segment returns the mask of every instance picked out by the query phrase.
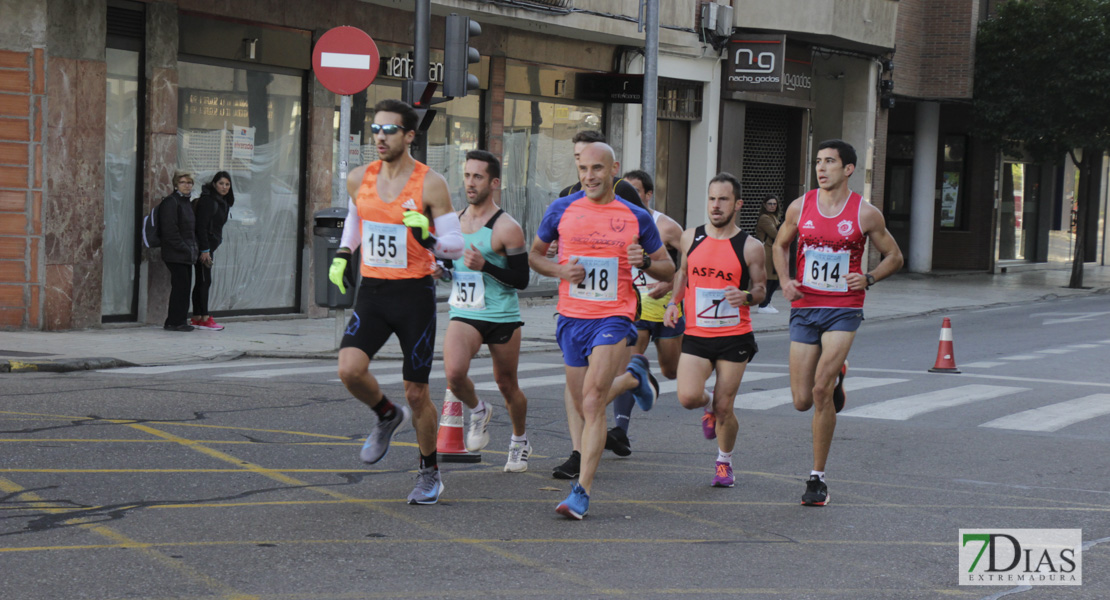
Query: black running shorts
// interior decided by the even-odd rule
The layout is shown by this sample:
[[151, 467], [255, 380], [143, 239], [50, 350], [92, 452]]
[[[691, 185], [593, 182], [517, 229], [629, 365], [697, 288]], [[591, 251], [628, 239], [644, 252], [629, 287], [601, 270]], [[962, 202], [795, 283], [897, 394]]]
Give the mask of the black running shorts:
[[450, 321], [456, 321], [467, 324], [477, 330], [482, 337], [483, 343], [487, 345], [495, 345], [508, 343], [512, 338], [515, 331], [523, 325], [521, 321], [499, 323], [461, 317], [452, 317]]
[[685, 335], [682, 342], [682, 353], [707, 359], [714, 363], [718, 360], [723, 360], [728, 362], [743, 363], [750, 362], [758, 351], [758, 347], [752, 332], [746, 334], [720, 337], [704, 337]]
[[396, 333], [403, 355], [403, 380], [415, 383], [428, 383], [435, 348], [436, 320], [435, 285], [431, 276], [418, 279], [386, 280], [363, 277], [358, 293], [353, 313], [342, 338], [340, 348], [355, 347], [373, 358], [392, 334]]

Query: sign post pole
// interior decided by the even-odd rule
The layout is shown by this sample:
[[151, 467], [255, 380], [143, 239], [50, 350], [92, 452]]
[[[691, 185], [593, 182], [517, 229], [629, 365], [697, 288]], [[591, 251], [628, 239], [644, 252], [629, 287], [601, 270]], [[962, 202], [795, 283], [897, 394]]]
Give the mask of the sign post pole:
[[[340, 122], [338, 152], [338, 184], [333, 197], [333, 207], [342, 207], [346, 205], [345, 199], [348, 195], [347, 185], [349, 168], [348, 161], [350, 142], [350, 124], [352, 100], [350, 95], [342, 95], [340, 99]], [[345, 329], [345, 323], [347, 319], [346, 310], [342, 309], [336, 311], [335, 332], [335, 347], [339, 349]]]
[[[337, 183], [333, 191], [332, 207], [344, 207], [347, 194], [348, 164], [350, 144], [351, 96], [365, 90], [376, 78], [380, 61], [380, 54], [374, 41], [362, 30], [347, 25], [330, 29], [316, 42], [313, 54], [313, 72], [324, 87], [340, 96], [340, 123], [337, 164]], [[337, 310], [335, 325], [335, 344], [338, 349], [342, 339], [346, 319], [345, 310]], [[316, 265], [318, 271], [323, 265]]]

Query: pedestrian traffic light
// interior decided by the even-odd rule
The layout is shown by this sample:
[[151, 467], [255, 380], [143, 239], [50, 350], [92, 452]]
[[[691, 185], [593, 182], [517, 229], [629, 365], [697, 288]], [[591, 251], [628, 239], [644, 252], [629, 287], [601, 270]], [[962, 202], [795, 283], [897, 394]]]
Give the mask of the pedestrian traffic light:
[[479, 87], [479, 79], [469, 73], [469, 65], [480, 62], [479, 51], [469, 46], [470, 38], [481, 34], [481, 26], [470, 18], [453, 13], [446, 16], [446, 29], [444, 51], [444, 78], [443, 93], [445, 97], [462, 97], [467, 95], [469, 91]]

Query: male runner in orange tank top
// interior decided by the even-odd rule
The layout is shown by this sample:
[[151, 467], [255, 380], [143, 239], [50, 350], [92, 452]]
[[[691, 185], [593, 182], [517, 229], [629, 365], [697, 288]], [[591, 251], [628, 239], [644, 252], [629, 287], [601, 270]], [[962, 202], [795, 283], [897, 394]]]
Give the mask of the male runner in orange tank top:
[[[435, 344], [436, 322], [435, 287], [432, 277], [436, 257], [458, 259], [463, 253], [463, 240], [458, 218], [453, 209], [445, 178], [411, 157], [408, 149], [414, 138], [419, 116], [408, 104], [395, 100], [383, 100], [374, 107], [374, 120], [370, 128], [381, 160], [352, 169], [347, 181], [350, 202], [341, 245], [328, 276], [343, 292], [343, 274], [354, 249], [362, 245], [360, 270], [363, 277], [353, 313], [343, 337], [339, 357], [339, 376], [350, 393], [377, 413], [379, 421], [367, 439], [359, 457], [370, 465], [384, 458], [394, 434], [411, 418], [415, 429], [421, 457], [416, 486], [408, 499], [410, 504], [435, 504], [443, 488], [436, 461], [438, 415], [429, 393], [428, 382]], [[368, 370], [371, 359], [393, 333], [397, 335], [403, 352], [403, 386], [408, 407], [394, 405], [384, 396], [375, 377]]]
[[[901, 251], [887, 229], [881, 212], [849, 189], [848, 180], [856, 168], [856, 151], [844, 140], [829, 140], [819, 144], [816, 165], [819, 189], [810, 191], [790, 204], [773, 246], [774, 265], [777, 273], [789, 274], [789, 247], [795, 237], [799, 238], [796, 279], [780, 276], [784, 296], [792, 302], [790, 321], [790, 376], [794, 407], [801, 412], [813, 407], [813, 467], [801, 503], [808, 506], [825, 506], [829, 500], [825, 476], [825, 467], [836, 423], [836, 414], [844, 405], [843, 379], [847, 369], [847, 356], [863, 316], [864, 294], [870, 286], [898, 271], [903, 263]], [[883, 256], [881, 262], [866, 274], [862, 270], [862, 258], [867, 239]]]
[[[763, 245], [736, 226], [734, 219], [742, 205], [740, 181], [730, 173], [720, 173], [710, 181], [707, 205], [709, 223], [688, 229], [682, 233], [680, 252], [681, 266], [675, 277], [674, 295], [664, 314], [664, 325], [672, 328], [685, 313], [686, 327], [678, 362], [677, 391], [679, 402], [687, 409], [706, 408], [703, 418], [703, 434], [709, 439], [717, 438], [718, 450], [712, 487], [733, 487], [735, 482], [732, 466], [732, 455], [739, 427], [733, 407], [746, 367], [758, 350], [751, 327], [749, 305], [761, 303], [766, 291]], [[705, 382], [713, 371], [717, 371], [713, 395], [706, 394]]]

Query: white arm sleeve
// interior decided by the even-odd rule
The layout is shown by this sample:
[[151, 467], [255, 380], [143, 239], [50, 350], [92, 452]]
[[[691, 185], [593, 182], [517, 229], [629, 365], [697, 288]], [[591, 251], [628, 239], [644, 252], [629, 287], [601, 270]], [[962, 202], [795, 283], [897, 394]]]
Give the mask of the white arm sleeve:
[[461, 225], [456, 212], [449, 212], [434, 219], [435, 231], [437, 242], [433, 250], [436, 257], [443, 259], [457, 259], [462, 256], [464, 248], [464, 242], [461, 231]]
[[354, 202], [349, 197], [348, 208], [348, 214], [344, 223], [344, 229], [340, 246], [350, 249], [352, 252], [358, 248], [361, 242], [361, 220]]

